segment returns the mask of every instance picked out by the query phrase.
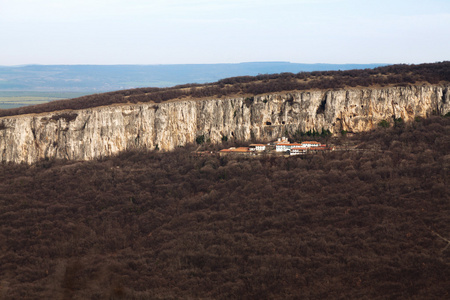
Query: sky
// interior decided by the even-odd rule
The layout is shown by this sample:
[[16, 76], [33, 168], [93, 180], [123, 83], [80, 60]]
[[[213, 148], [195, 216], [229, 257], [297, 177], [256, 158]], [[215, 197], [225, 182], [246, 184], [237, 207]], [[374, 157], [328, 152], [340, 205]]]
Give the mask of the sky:
[[0, 0], [0, 66], [33, 64], [194, 64], [281, 61], [301, 63], [420, 63], [450, 60], [450, 0], [186, 0]]

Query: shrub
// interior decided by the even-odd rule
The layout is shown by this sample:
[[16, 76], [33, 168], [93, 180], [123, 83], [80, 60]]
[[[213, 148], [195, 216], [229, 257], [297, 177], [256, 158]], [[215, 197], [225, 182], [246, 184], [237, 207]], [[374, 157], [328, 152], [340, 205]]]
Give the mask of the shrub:
[[326, 129], [326, 130], [322, 128], [322, 130], [320, 134], [321, 137], [328, 137], [332, 135], [333, 134], [329, 131], [331, 130]]
[[205, 136], [203, 135], [199, 135], [201, 136], [197, 136], [196, 141], [196, 143], [200, 145], [204, 143], [205, 141]]
[[385, 120], [383, 120], [379, 122], [378, 125], [380, 127], [384, 128], [388, 128], [390, 127], [390, 123]]
[[249, 108], [252, 104], [254, 100], [254, 97], [249, 97], [245, 98], [244, 102], [247, 107]]
[[61, 119], [65, 119], [67, 121], [65, 122], [70, 122], [76, 119], [78, 115], [79, 114], [73, 113], [64, 113], [60, 114], [54, 115], [51, 117], [51, 120], [57, 121]]
[[403, 123], [404, 121], [401, 117], [399, 118], [394, 118], [394, 122], [397, 123]]

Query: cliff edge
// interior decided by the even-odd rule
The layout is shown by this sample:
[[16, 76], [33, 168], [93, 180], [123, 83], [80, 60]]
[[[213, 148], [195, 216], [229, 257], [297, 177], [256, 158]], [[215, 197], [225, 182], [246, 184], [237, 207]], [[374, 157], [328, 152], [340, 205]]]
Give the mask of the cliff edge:
[[450, 85], [413, 85], [404, 87], [371, 88], [307, 91], [265, 94], [252, 97], [238, 97], [208, 100], [185, 100], [159, 103], [125, 104], [38, 114], [22, 115], [0, 118], [0, 158], [1, 162], [32, 163], [42, 159], [53, 158], [76, 160], [88, 160], [113, 155], [125, 150], [138, 149], [151, 149], [170, 150], [176, 147], [195, 142], [196, 137], [203, 135], [213, 143], [218, 143], [225, 137], [243, 141], [252, 139], [270, 140], [287, 133], [327, 130], [334, 132], [345, 130], [352, 132], [359, 132], [372, 129], [382, 120], [392, 121], [397, 118], [410, 121], [417, 117], [426, 117], [432, 114], [445, 114], [450, 112]]

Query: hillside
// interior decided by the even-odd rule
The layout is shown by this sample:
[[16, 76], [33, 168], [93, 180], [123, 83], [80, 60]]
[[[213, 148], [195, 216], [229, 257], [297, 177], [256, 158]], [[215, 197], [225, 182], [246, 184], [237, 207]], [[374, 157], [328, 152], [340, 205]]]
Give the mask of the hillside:
[[327, 298], [374, 299], [448, 299], [450, 280], [450, 217], [449, 180], [450, 118], [431, 116], [408, 124], [398, 123], [394, 127], [338, 138], [337, 144], [351, 143], [372, 151], [339, 151], [307, 157], [249, 159], [245, 158], [193, 157], [189, 146], [165, 153], [156, 151], [128, 152], [106, 159], [87, 162], [43, 161], [31, 166], [20, 164], [0, 164], [0, 299], [94, 298], [99, 299], [231, 299], [323, 299]]

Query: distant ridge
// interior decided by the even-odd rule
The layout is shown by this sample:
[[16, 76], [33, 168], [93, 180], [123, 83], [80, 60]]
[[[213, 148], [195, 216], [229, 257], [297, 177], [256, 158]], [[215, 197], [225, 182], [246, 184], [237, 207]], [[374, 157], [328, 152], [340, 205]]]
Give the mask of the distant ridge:
[[284, 62], [243, 62], [245, 63], [221, 64], [184, 64], [162, 65], [35, 65], [13, 66], [0, 66], [0, 91], [66, 91], [94, 93], [142, 87], [167, 87], [189, 83], [203, 83], [214, 82], [228, 77], [289, 72], [294, 73], [302, 72], [344, 70], [373, 68], [386, 65], [387, 64], [308, 64]]
[[416, 84], [447, 85], [450, 81], [450, 62], [446, 61], [437, 63], [413, 65], [392, 65], [374, 68], [332, 71], [319, 71], [291, 73], [287, 72], [271, 74], [262, 74], [255, 76], [239, 76], [224, 78], [213, 83], [195, 84], [186, 84], [169, 87], [150, 87], [118, 90], [112, 92], [98, 93], [73, 99], [59, 100], [29, 106], [6, 109], [0, 109], [0, 117], [34, 113], [57, 111], [69, 109], [75, 110], [121, 103], [144, 103], [148, 102], [159, 103], [176, 99], [181, 100], [207, 98], [217, 98], [243, 95], [247, 96], [290, 91], [302, 91], [314, 89], [324, 90], [331, 89], [340, 89], [356, 87], [363, 87], [410, 86]]

